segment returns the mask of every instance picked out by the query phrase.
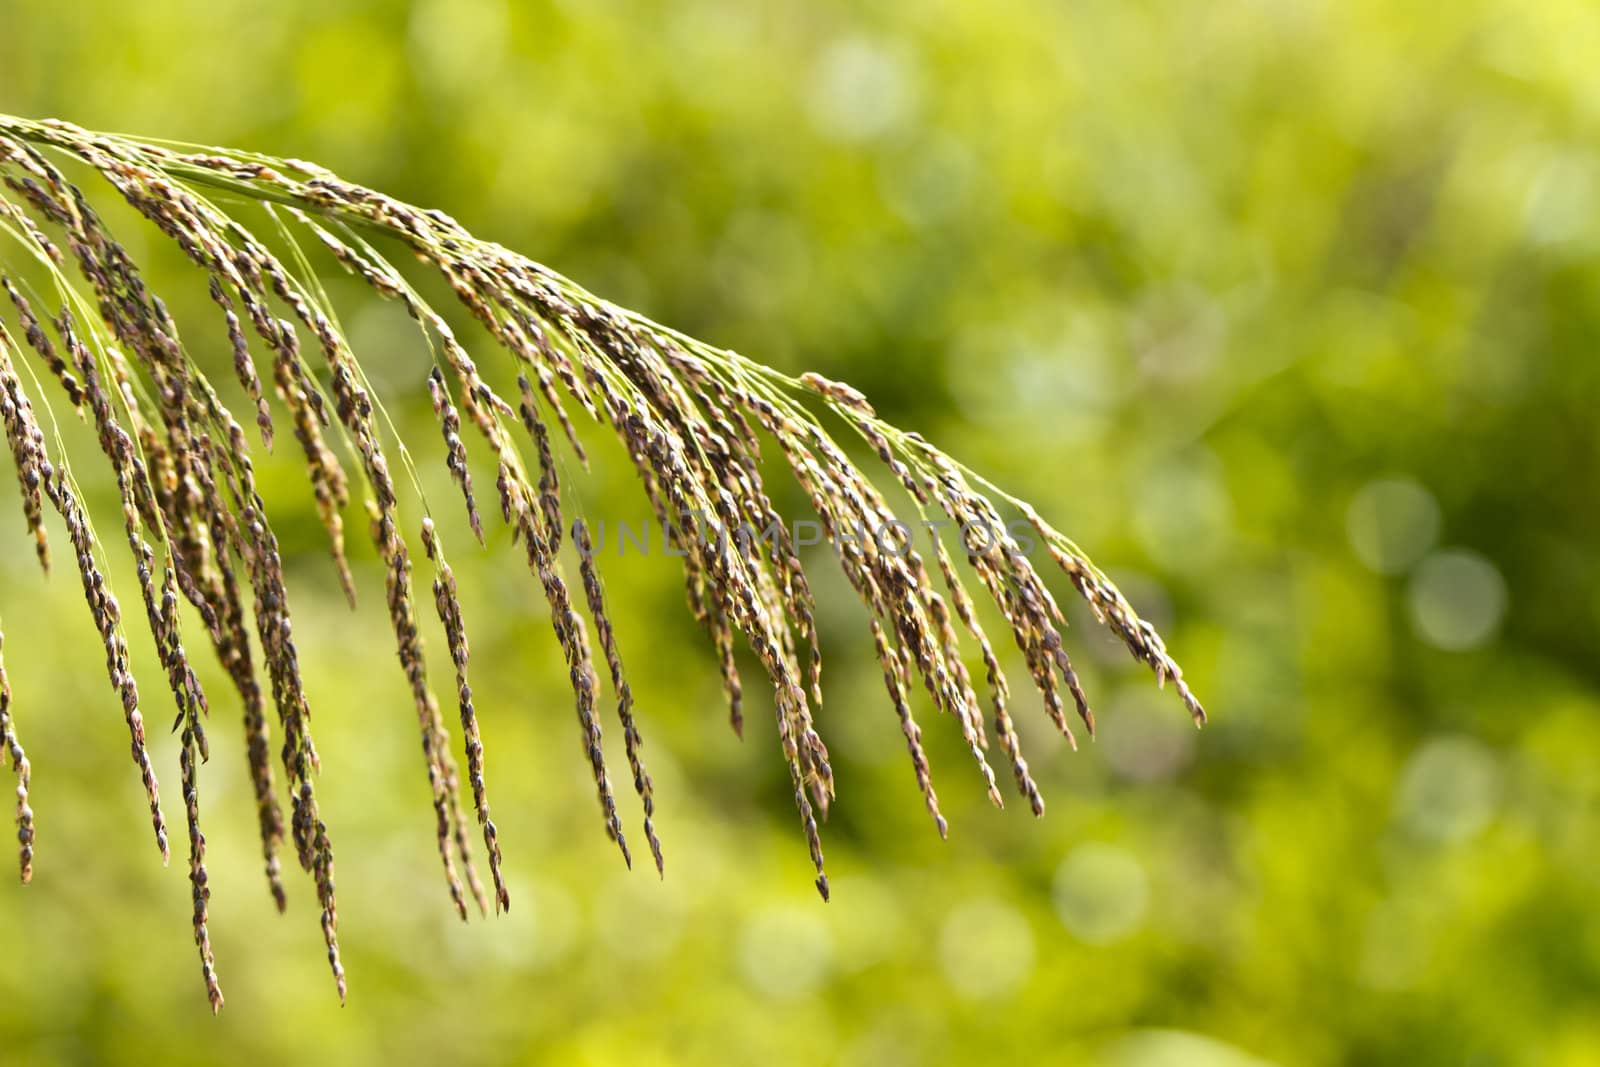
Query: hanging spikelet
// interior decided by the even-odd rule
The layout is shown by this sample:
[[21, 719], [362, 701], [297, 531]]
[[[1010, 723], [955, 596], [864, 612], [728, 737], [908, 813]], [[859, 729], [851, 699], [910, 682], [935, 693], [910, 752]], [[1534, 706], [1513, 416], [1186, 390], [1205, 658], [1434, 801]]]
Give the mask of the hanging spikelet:
[[17, 778], [15, 819], [19, 846], [19, 874], [21, 882], [25, 884], [31, 880], [34, 836], [32, 811], [29, 805], [30, 765], [18, 738], [10, 711], [12, 695], [6, 676], [3, 656], [4, 634], [0, 628], [0, 747], [9, 761]]
[[[990, 758], [992, 737], [1033, 813], [1045, 807], [1024, 755], [1003, 665], [957, 562], [960, 556], [1009, 632], [1053, 726], [1075, 745], [1067, 704], [1092, 736], [1096, 722], [1062, 638], [1063, 613], [1004, 515], [1019, 513], [1090, 610], [1162, 684], [1171, 681], [1198, 724], [1205, 715], [1159, 637], [1085, 555], [1026, 504], [1004, 495], [920, 437], [886, 424], [856, 389], [809, 373], [798, 379], [694, 340], [599, 299], [533, 261], [472, 236], [451, 219], [349, 183], [308, 163], [210, 149], [189, 151], [0, 115], [0, 278], [16, 329], [0, 321], [0, 421], [17, 474], [23, 518], [44, 568], [51, 564], [45, 505], [62, 520], [165, 858], [167, 834], [118, 602], [105, 577], [99, 540], [42, 392], [48, 382], [90, 424], [115, 483], [147, 622], [175, 704], [196, 944], [212, 1009], [223, 1005], [207, 929], [210, 898], [198, 779], [208, 710], [181, 632], [179, 598], [193, 606], [240, 702], [268, 887], [281, 911], [287, 901], [277, 852], [286, 838], [314, 886], [330, 966], [343, 999], [332, 846], [315, 794], [318, 760], [279, 551], [244, 429], [181, 342], [175, 320], [59, 160], [90, 170], [178, 249], [208, 291], [262, 445], [271, 448], [278, 420], [286, 417], [346, 595], [356, 603], [343, 526], [353, 491], [363, 495], [398, 660], [411, 694], [445, 882], [458, 915], [489, 906], [472, 859], [468, 802], [487, 853], [496, 911], [511, 903], [487, 790], [482, 726], [468, 678], [469, 644], [454, 574], [424, 504], [421, 541], [455, 682], [470, 803], [429, 676], [402, 514], [422, 501], [404, 443], [384, 439], [382, 407], [326, 298], [304, 245], [408, 312], [435, 358], [425, 388], [442, 434], [441, 462], [461, 494], [474, 537], [486, 543], [465, 435], [492, 454], [498, 509], [542, 598], [567, 665], [582, 752], [590, 766], [605, 831], [632, 864], [607, 764], [592, 639], [599, 643], [653, 862], [662, 871], [654, 786], [590, 528], [564, 499], [551, 418], [579, 464], [587, 463], [573, 413], [611, 427], [628, 451], [671, 554], [682, 559], [689, 606], [717, 653], [731, 724], [742, 735], [744, 691], [737, 650], [746, 648], [772, 692], [776, 732], [822, 897], [829, 893], [818, 821], [836, 800], [835, 772], [819, 730], [824, 688], [815, 601], [794, 534], [762, 480], [774, 457], [793, 475], [867, 616], [873, 645], [924, 804], [940, 835], [947, 833], [913, 701], [918, 687], [961, 739], [992, 802], [1004, 803]], [[503, 350], [489, 373], [374, 241], [402, 247], [444, 281], [474, 323]], [[35, 854], [28, 762], [16, 735], [9, 682], [0, 662], [0, 748], [16, 775], [21, 878], [27, 882]], [[824, 428], [823, 413], [853, 428], [928, 529], [931, 567], [886, 496]], [[275, 710], [289, 803], [287, 826], [273, 779], [268, 700]], [[259, 207], [286, 258], [245, 225], [250, 206], [221, 210], [211, 194]], [[49, 279], [45, 297], [4, 266], [32, 261]], [[984, 699], [963, 656], [968, 637], [982, 660]], [[562, 557], [576, 554], [582, 598], [574, 599]], [[515, 407], [490, 381], [516, 380]]]

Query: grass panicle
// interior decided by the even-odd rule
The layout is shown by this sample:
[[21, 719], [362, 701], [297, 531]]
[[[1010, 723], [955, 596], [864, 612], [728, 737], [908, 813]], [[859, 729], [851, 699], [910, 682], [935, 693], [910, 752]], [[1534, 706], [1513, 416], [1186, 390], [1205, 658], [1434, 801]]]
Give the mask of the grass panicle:
[[[596, 297], [532, 260], [474, 236], [441, 212], [416, 208], [301, 161], [93, 133], [65, 123], [0, 117], [0, 281], [10, 318], [0, 316], [0, 421], [16, 471], [23, 520], [44, 570], [52, 564], [46, 505], [62, 523], [121, 710], [163, 858], [168, 838], [119, 605], [108, 584], [105, 546], [76, 485], [49, 396], [64, 400], [91, 428], [113, 483], [151, 637], [175, 704], [196, 945], [212, 1010], [224, 1004], [208, 930], [210, 893], [199, 784], [209, 710], [182, 629], [195, 617], [242, 707], [246, 756], [268, 889], [280, 911], [288, 904], [279, 854], [286, 844], [313, 884], [330, 968], [343, 1001], [333, 849], [315, 790], [320, 768], [280, 551], [244, 427], [180, 337], [177, 322], [94, 204], [112, 194], [177, 249], [210, 301], [199, 330], [214, 329], [263, 449], [287, 426], [343, 592], [354, 609], [357, 584], [345, 547], [346, 520], [358, 496], [384, 578], [386, 612], [413, 709], [445, 883], [458, 916], [490, 909], [474, 864], [469, 819], [478, 823], [497, 912], [511, 904], [486, 782], [484, 724], [469, 679], [469, 641], [461, 599], [411, 451], [437, 458], [460, 494], [475, 541], [489, 545], [474, 483], [492, 469], [499, 514], [545, 604], [568, 671], [583, 758], [589, 763], [604, 830], [632, 866], [605, 752], [594, 647], [604, 662], [655, 868], [664, 873], [653, 784], [595, 537], [562, 483], [568, 457], [587, 470], [580, 421], [609, 427], [627, 451], [670, 555], [681, 559], [688, 605], [718, 662], [730, 725], [743, 737], [746, 692], [740, 657], [762, 676], [819, 893], [830, 895], [820, 828], [840, 789], [822, 732], [824, 684], [817, 606], [796, 526], [764, 481], [784, 468], [810, 503], [811, 520], [867, 613], [867, 628], [922, 800], [941, 837], [950, 831], [936, 794], [916, 692], [960, 740], [991, 801], [1003, 806], [998, 759], [1035, 816], [1046, 808], [1022, 748], [1006, 666], [983, 617], [1000, 619], [1053, 727], [1075, 746], [1073, 717], [1093, 736], [1096, 719], [1063, 639], [1065, 616], [1020, 535], [1027, 528], [1091, 613], [1203, 723], [1205, 714], [1159, 636], [1085, 554], [1026, 503], [1006, 495], [921, 437], [885, 422], [857, 389], [812, 373], [796, 377], [686, 336]], [[443, 443], [401, 441], [363, 367], [340, 327], [322, 278], [338, 270], [405, 310], [433, 359], [422, 379]], [[431, 684], [406, 530], [418, 513], [437, 619], [452, 666], [469, 793]], [[10, 683], [0, 662], [0, 745], [16, 776], [21, 879], [30, 878], [35, 849], [29, 763], [17, 738]], [[845, 428], [886, 474], [871, 478], [827, 427]], [[422, 294], [429, 285], [451, 294], [471, 338]], [[562, 556], [576, 555], [581, 597], [574, 597]], [[465, 437], [492, 463], [475, 471]], [[422, 265], [414, 278], [394, 265], [410, 258]], [[62, 167], [91, 176], [87, 192]]]

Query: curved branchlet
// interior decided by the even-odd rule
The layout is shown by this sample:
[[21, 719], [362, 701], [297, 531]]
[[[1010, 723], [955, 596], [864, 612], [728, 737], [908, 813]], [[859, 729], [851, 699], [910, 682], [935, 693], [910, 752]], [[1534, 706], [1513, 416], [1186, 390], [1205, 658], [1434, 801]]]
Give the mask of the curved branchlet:
[[144, 721], [122, 625], [121, 606], [111, 591], [96, 555], [98, 543], [65, 465], [54, 466], [45, 452], [45, 438], [11, 360], [14, 347], [9, 336], [0, 329], [0, 416], [13, 456], [18, 457], [25, 484], [38, 484], [67, 527], [86, 601], [98, 631], [105, 654], [108, 677], [122, 707], [131, 743], [131, 753], [143, 784], [156, 840], [165, 863], [169, 857], [168, 836], [160, 802], [157, 778], [147, 750]]
[[644, 810], [644, 829], [658, 873], [664, 877], [664, 862], [661, 846], [654, 829], [654, 787], [641, 753], [643, 742], [634, 718], [632, 690], [627, 681], [613, 626], [606, 611], [603, 589], [594, 557], [595, 551], [586, 526], [580, 518], [573, 525], [574, 546], [579, 556], [581, 573], [586, 599], [608, 667], [617, 702], [617, 714], [624, 733], [626, 751], [636, 790]]
[[34, 843], [33, 813], [29, 803], [29, 790], [31, 782], [31, 768], [17, 734], [11, 711], [12, 694], [6, 674], [3, 655], [4, 633], [0, 627], [0, 748], [10, 763], [17, 780], [15, 818], [19, 848], [19, 880], [25, 884], [31, 881]]
[[456, 679], [463, 740], [467, 756], [468, 778], [477, 819], [481, 827], [494, 886], [497, 912], [509, 910], [510, 896], [502, 873], [502, 858], [496, 826], [491, 817], [484, 768], [483, 746], [468, 676], [469, 649], [454, 574], [445, 558], [440, 539], [432, 519], [424, 518], [422, 528], [422, 537], [427, 557], [434, 565], [433, 588], [437, 613], [446, 633]]
[[[456, 912], [489, 906], [473, 865], [461, 776], [432, 688], [414, 594], [407, 514], [420, 508], [421, 543], [454, 677], [472, 808], [487, 853], [496, 911], [510, 907], [497, 829], [489, 810], [481, 713], [468, 679], [469, 642], [457, 587], [411, 456], [365, 372], [340, 327], [319, 275], [341, 269], [407, 311], [434, 360], [412, 389], [427, 396], [440, 430], [427, 450], [459, 490], [475, 540], [487, 544], [476, 488], [491, 472], [499, 511], [544, 599], [566, 666], [605, 831], [632, 865], [604, 754], [592, 633], [604, 660], [654, 863], [663, 870], [653, 781], [645, 767], [634, 701], [597, 559], [602, 545], [562, 484], [565, 454], [588, 466], [576, 416], [610, 428], [627, 451], [655, 517], [665, 554], [681, 559], [689, 608], [713, 646], [731, 725], [743, 736], [742, 656], [771, 689], [775, 731], [822, 897], [829, 895], [820, 828], [839, 786], [824, 739], [821, 634], [800, 524], [780, 510], [766, 480], [784, 467], [810, 504], [810, 519], [860, 601], [920, 794], [939, 834], [947, 833], [914, 700], [919, 691], [967, 751], [992, 802], [1004, 803], [991, 758], [1002, 759], [1035, 816], [1046, 808], [1023, 748], [995, 619], [1004, 627], [1052, 725], [1074, 744], [1072, 716], [1094, 735], [1089, 698], [1064, 643], [1065, 619], [1032, 553], [1040, 547], [1097, 619], [1204, 723], [1204, 712], [1160, 637], [1081, 550], [1024, 502], [1008, 496], [922, 438], [886, 423], [856, 389], [811, 373], [795, 378], [607, 303], [530, 259], [475, 237], [443, 213], [417, 208], [303, 162], [221, 150], [160, 145], [0, 115], [0, 277], [15, 334], [0, 319], [0, 420], [17, 476], [22, 516], [42, 566], [50, 568], [46, 504], [63, 520], [164, 856], [167, 836], [118, 604], [107, 586], [103, 546], [71, 474], [46, 392], [57, 394], [90, 425], [113, 483], [153, 642], [176, 705], [196, 947], [212, 1008], [223, 1005], [207, 927], [210, 902], [197, 766], [207, 758], [206, 702], [180, 632], [180, 601], [192, 605], [244, 711], [246, 753], [268, 883], [280, 911], [287, 903], [277, 852], [286, 839], [315, 886], [330, 969], [344, 998], [332, 845], [314, 788], [319, 766], [280, 553], [243, 427], [180, 338], [177, 323], [93, 206], [107, 186], [182, 254], [215, 310], [208, 313], [264, 448], [283, 424], [293, 437], [341, 586], [354, 608], [356, 581], [343, 546], [347, 510], [359, 490], [424, 756], [436, 842]], [[23, 881], [34, 861], [28, 763], [15, 733], [9, 685], [0, 665], [0, 746], [18, 778], [17, 823]], [[405, 251], [449, 291], [474, 337], [434, 307], [382, 249]], [[289, 810], [285, 820], [272, 770], [268, 699], [276, 710]], [[823, 426], [844, 424], [873, 456], [874, 477]], [[573, 596], [560, 559], [569, 530], [583, 596]], [[40, 297], [10, 253], [47, 275], [52, 296]], [[65, 160], [97, 177], [88, 191], [67, 177]], [[463, 436], [488, 446], [477, 471]], [[257, 237], [253, 203], [274, 229]], [[495, 388], [515, 380], [515, 405]]]

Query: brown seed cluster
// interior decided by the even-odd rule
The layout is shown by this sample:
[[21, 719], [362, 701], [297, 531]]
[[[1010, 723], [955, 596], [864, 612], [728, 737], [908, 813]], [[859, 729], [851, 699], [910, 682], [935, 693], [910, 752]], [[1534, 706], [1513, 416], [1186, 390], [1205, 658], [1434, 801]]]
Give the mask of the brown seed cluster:
[[[442, 438], [442, 464], [460, 492], [474, 538], [486, 542], [465, 435], [479, 439], [492, 466], [499, 513], [544, 600], [569, 673], [581, 750], [590, 767], [605, 831], [632, 864], [605, 750], [594, 647], [603, 659], [653, 863], [664, 868], [638, 715], [589, 527], [564, 500], [555, 424], [578, 463], [588, 465], [572, 414], [609, 426], [625, 447], [673, 555], [681, 557], [689, 606], [717, 655], [730, 724], [743, 736], [745, 653], [771, 693], [774, 728], [822, 896], [830, 894], [819, 825], [837, 796], [834, 769], [821, 733], [823, 660], [814, 595], [792, 526], [764, 482], [779, 460], [807, 497], [823, 537], [867, 612], [872, 643], [924, 805], [941, 836], [947, 833], [915, 704], [918, 689], [961, 740], [992, 802], [1004, 803], [991, 757], [1000, 759], [1036, 816], [1045, 805], [1022, 749], [1006, 667], [983, 616], [1001, 620], [1053, 726], [1075, 744], [1071, 716], [1095, 731], [1087, 696], [1063, 642], [1064, 614], [1004, 517], [1020, 514], [1093, 614], [1164, 684], [1171, 680], [1198, 723], [1205, 716], [1159, 637], [1083, 553], [1025, 503], [1006, 496], [921, 438], [884, 422], [858, 390], [810, 373], [797, 380], [606, 303], [529, 259], [474, 237], [451, 219], [347, 182], [308, 163], [218, 151], [190, 152], [0, 115], [0, 237], [12, 237], [54, 291], [45, 301], [21, 272], [0, 273], [16, 334], [0, 318], [0, 420], [16, 470], [24, 521], [48, 570], [47, 502], [63, 522], [165, 856], [166, 834], [118, 603], [108, 587], [99, 540], [54, 433], [54, 416], [38, 391], [47, 380], [91, 426], [115, 483], [149, 629], [175, 703], [196, 943], [212, 1008], [223, 1004], [207, 931], [209, 891], [198, 779], [209, 709], [181, 633], [188, 603], [239, 698], [267, 884], [281, 911], [287, 901], [278, 854], [286, 839], [314, 885], [330, 967], [343, 999], [332, 847], [314, 785], [320, 769], [279, 548], [242, 426], [180, 339], [174, 318], [58, 159], [102, 180], [184, 256], [219, 314], [234, 377], [265, 448], [286, 417], [344, 592], [354, 607], [357, 589], [343, 541], [347, 509], [359, 493], [384, 577], [386, 609], [417, 724], [445, 882], [460, 918], [489, 906], [474, 865], [461, 769], [430, 680], [403, 513], [418, 507], [435, 611], [453, 669], [471, 811], [486, 849], [496, 911], [510, 907], [498, 832], [490, 813], [482, 723], [468, 676], [469, 645], [457, 583], [405, 443], [384, 434], [390, 425], [314, 274], [340, 267], [407, 311], [435, 358], [425, 384]], [[465, 316], [510, 357], [482, 369], [449, 322], [379, 248], [405, 250], [453, 294]], [[19, 779], [17, 818], [24, 881], [34, 858], [27, 761], [16, 738], [5, 676], [0, 667], [0, 742]], [[916, 511], [908, 520], [823, 425], [826, 418], [850, 427]], [[244, 223], [250, 208], [220, 209], [213, 193], [259, 206], [277, 234], [271, 245]], [[269, 699], [275, 713], [290, 810], [285, 818], [273, 769]], [[562, 556], [575, 556], [582, 598], [574, 598]], [[515, 381], [515, 406], [496, 389]], [[928, 526], [925, 549], [911, 531]]]
[[468, 763], [468, 776], [476, 815], [482, 831], [494, 885], [497, 911], [509, 911], [510, 899], [501, 868], [502, 859], [496, 826], [491, 818], [484, 772], [483, 749], [471, 688], [467, 677], [469, 650], [454, 575], [445, 557], [433, 520], [425, 517], [422, 528], [422, 536], [426, 553], [435, 568], [433, 588], [437, 613], [445, 630], [456, 678], [461, 722]]
[[641, 753], [642, 741], [633, 714], [633, 699], [631, 689], [626, 679], [613, 627], [606, 612], [603, 590], [594, 557], [594, 549], [585, 524], [579, 518], [573, 524], [573, 537], [578, 554], [586, 599], [608, 667], [617, 701], [617, 714], [624, 732], [626, 754], [644, 813], [644, 830], [659, 874], [664, 875], [664, 863], [661, 846], [654, 829], [654, 803], [653, 782], [644, 765]]
[[17, 735], [10, 711], [12, 695], [6, 675], [3, 656], [4, 634], [0, 628], [0, 747], [9, 761], [17, 778], [15, 818], [19, 845], [19, 873], [21, 882], [25, 884], [31, 880], [34, 836], [33, 817], [28, 794], [31, 778], [31, 768]]

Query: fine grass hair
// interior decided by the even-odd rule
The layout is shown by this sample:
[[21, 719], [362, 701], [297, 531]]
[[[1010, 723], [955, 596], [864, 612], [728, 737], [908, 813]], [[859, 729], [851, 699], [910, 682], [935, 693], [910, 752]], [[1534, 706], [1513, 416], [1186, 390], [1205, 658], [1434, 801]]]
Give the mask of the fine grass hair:
[[[143, 612], [173, 700], [196, 945], [212, 1010], [224, 1003], [207, 931], [209, 891], [197, 767], [210, 756], [205, 727], [211, 702], [192, 666], [190, 640], [209, 644], [238, 699], [268, 891], [284, 910], [283, 851], [312, 879], [332, 975], [343, 1000], [333, 848], [317, 799], [318, 761], [279, 545], [251, 457], [288, 436], [303, 465], [343, 591], [356, 604], [344, 525], [357, 495], [384, 575], [387, 612], [415, 713], [446, 884], [458, 916], [510, 908], [470, 673], [468, 629], [436, 516], [429, 511], [411, 456], [434, 453], [448, 469], [475, 539], [484, 542], [484, 508], [498, 512], [544, 600], [571, 679], [573, 705], [605, 832], [632, 865], [605, 750], [603, 723], [615, 716], [654, 867], [665, 868], [640, 726], [590, 529], [561, 488], [562, 451], [588, 466], [577, 422], [608, 425], [626, 447], [655, 515], [682, 561], [688, 606], [717, 652], [731, 728], [742, 732], [744, 692], [735, 653], [747, 648], [771, 691], [778, 737], [821, 897], [830, 894], [818, 824], [835, 800], [835, 774], [818, 728], [824, 693], [815, 600], [790, 527], [762, 480], [773, 456], [792, 474], [868, 617], [871, 638], [929, 817], [946, 834], [913, 706], [916, 688], [955, 725], [993, 803], [1004, 804], [990, 746], [1034, 814], [1045, 811], [1015, 727], [1006, 677], [968, 581], [999, 611], [1054, 727], [1072, 741], [1074, 713], [1092, 735], [1095, 718], [1062, 640], [1063, 613], [1014, 532], [1024, 522], [1098, 620], [1180, 697], [1197, 724], [1205, 715], [1159, 637], [1079, 548], [1040, 516], [919, 436], [885, 423], [857, 390], [811, 373], [795, 378], [607, 303], [530, 259], [473, 236], [445, 214], [408, 205], [303, 161], [95, 134], [62, 122], [0, 118], [0, 420], [16, 470], [23, 517], [42, 568], [68, 554], [97, 629], [162, 858], [169, 856], [169, 828], [146, 742], [146, 702], [131, 669], [123, 610], [101, 564], [107, 547], [77, 485], [53, 412], [63, 401], [91, 428], [114, 479]], [[428, 374], [408, 387], [428, 391], [440, 438], [399, 442], [360, 361], [340, 328], [319, 276], [342, 267], [412, 318], [434, 357]], [[178, 249], [206, 286], [216, 314], [190, 327], [224, 336], [248, 411], [237, 415], [185, 347], [173, 316], [95, 205], [102, 181]], [[16, 774], [20, 877], [27, 882], [36, 856], [29, 764], [17, 734], [21, 710], [0, 661], [0, 750]], [[431, 582], [432, 609], [448, 642], [460, 728], [460, 759], [425, 663], [417, 581]], [[484, 337], [461, 338], [377, 245], [400, 246], [450, 287]], [[908, 523], [824, 427], [823, 415], [854, 430], [916, 512]], [[92, 196], [66, 177], [64, 160], [98, 174]], [[462, 435], [480, 437], [492, 464], [474, 470]], [[65, 525], [67, 545], [52, 545], [45, 512]], [[853, 532], [904, 530], [900, 544]], [[980, 654], [984, 678], [967, 669], [965, 648]], [[489, 874], [485, 886], [473, 854], [480, 838]], [[317, 247], [332, 257], [316, 269], [303, 249]], [[921, 551], [909, 539], [917, 520], [928, 532]], [[18, 263], [49, 281], [28, 285]]]

